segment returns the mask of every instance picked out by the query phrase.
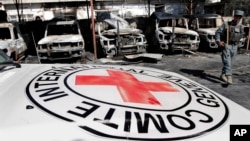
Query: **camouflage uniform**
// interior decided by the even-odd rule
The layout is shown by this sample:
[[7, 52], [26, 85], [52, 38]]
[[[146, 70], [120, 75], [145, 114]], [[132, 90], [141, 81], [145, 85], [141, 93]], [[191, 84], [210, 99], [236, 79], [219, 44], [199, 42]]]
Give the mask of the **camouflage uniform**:
[[[232, 83], [232, 66], [236, 56], [238, 48], [238, 44], [240, 40], [244, 35], [244, 26], [240, 23], [242, 22], [236, 23], [233, 19], [233, 21], [226, 23], [225, 22], [222, 26], [218, 28], [215, 34], [215, 38], [217, 43], [221, 41], [224, 41], [225, 45], [222, 49], [221, 57], [223, 65], [221, 78], [225, 81], [229, 83], [229, 84]], [[239, 10], [235, 10], [234, 12], [234, 16], [243, 16], [244, 12]], [[229, 36], [228, 43], [227, 45], [227, 33], [229, 33], [228, 38]], [[229, 30], [229, 31], [226, 30], [230, 29]]]

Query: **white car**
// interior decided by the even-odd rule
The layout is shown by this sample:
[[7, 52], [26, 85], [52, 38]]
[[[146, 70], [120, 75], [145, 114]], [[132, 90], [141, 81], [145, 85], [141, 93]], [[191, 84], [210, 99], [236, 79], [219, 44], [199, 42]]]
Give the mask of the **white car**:
[[[200, 37], [200, 43], [199, 50], [204, 51], [218, 50], [219, 49], [217, 44], [215, 40], [215, 33], [218, 28], [225, 22], [222, 16], [218, 14], [212, 14], [206, 13], [208, 14], [202, 14], [186, 15], [185, 18], [186, 16], [189, 20], [189, 28], [194, 30], [197, 31]], [[244, 38], [241, 38], [240, 42], [238, 43], [239, 47], [244, 47], [246, 38], [246, 36], [242, 37]]]
[[10, 57], [14, 52], [13, 60], [18, 60], [25, 56], [26, 50], [27, 50], [27, 46], [24, 40], [19, 31], [13, 23], [12, 23], [6, 22], [8, 23], [0, 23], [0, 49], [8, 51], [6, 52]]
[[40, 62], [47, 61], [70, 60], [68, 59], [82, 59], [83, 56], [85, 51], [85, 43], [81, 32], [80, 27], [78, 22], [73, 20], [74, 21], [63, 21], [51, 22], [47, 24], [44, 38], [43, 38], [38, 42], [37, 51], [38, 57], [40, 61]]
[[229, 141], [231, 135], [240, 135], [249, 134], [249, 130], [233, 130], [234, 125], [250, 125], [250, 111], [221, 95], [206, 87], [183, 76], [176, 73], [145, 67], [118, 65], [78, 64], [18, 64], [11, 62], [0, 50], [0, 141], [7, 141], [92, 141], [129, 140], [160, 141], [164, 140], [215, 141]]
[[224, 22], [222, 16], [217, 14], [197, 14], [193, 15], [186, 15], [186, 16], [189, 20], [189, 28], [194, 30], [198, 32], [200, 37], [201, 42], [200, 45], [199, 50], [204, 51], [208, 51], [212, 49], [218, 49], [218, 46], [215, 40], [215, 32], [223, 23]]
[[185, 17], [178, 15], [169, 14], [164, 12], [154, 12], [150, 17], [150, 22], [148, 26], [147, 27], [147, 40], [150, 41], [150, 46], [152, 49], [155, 48], [159, 48], [163, 50], [170, 50], [170, 51], [186, 49], [190, 50], [195, 51], [197, 50], [199, 46], [200, 40], [199, 36], [197, 32], [189, 29], [188, 27], [187, 20]]
[[109, 12], [102, 12], [98, 14], [97, 19], [98, 20], [97, 24], [98, 32], [98, 36], [100, 41], [100, 45], [106, 57], [112, 57], [120, 55], [129, 54], [142, 53], [146, 52], [147, 42], [145, 37], [143, 33], [142, 35], [142, 30], [136, 28], [136, 26], [132, 26], [125, 20], [116, 15], [113, 14]]

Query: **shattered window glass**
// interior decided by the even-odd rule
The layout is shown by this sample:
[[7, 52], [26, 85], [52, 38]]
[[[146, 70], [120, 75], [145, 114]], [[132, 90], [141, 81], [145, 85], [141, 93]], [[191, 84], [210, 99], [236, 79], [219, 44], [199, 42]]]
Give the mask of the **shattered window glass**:
[[2, 40], [11, 39], [11, 34], [9, 28], [0, 28], [0, 39]]
[[171, 27], [172, 25], [172, 19], [168, 19], [166, 20], [160, 20], [159, 23], [159, 27], [167, 27], [165, 26]]

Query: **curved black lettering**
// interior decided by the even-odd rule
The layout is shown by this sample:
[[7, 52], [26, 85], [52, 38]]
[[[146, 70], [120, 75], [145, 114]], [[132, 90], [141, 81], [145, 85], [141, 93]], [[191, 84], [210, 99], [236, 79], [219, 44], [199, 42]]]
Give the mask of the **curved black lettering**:
[[132, 115], [131, 112], [127, 111], [125, 113], [125, 120], [124, 131], [129, 132], [131, 127], [131, 119]]
[[203, 105], [211, 107], [220, 107], [219, 103], [215, 101], [201, 98], [200, 98], [196, 100], [198, 101], [197, 102]]
[[159, 123], [158, 124], [157, 119], [154, 118], [151, 114], [147, 113], [145, 113], [144, 120], [144, 122], [142, 119], [139, 113], [137, 112], [134, 113], [137, 120], [137, 125], [139, 134], [140, 133], [148, 133], [149, 126], [149, 122], [151, 119], [153, 123], [158, 130], [159, 132], [163, 133], [167, 133], [169, 132], [166, 127], [164, 123], [164, 122], [163, 118], [159, 115], [156, 115], [158, 119]]
[[[177, 128], [184, 130], [191, 130], [195, 128], [195, 124], [189, 119], [185, 117], [179, 115], [175, 115], [171, 114], [166, 116], [168, 117], [167, 118], [171, 125]], [[174, 120], [174, 118], [177, 118], [182, 119], [188, 123], [190, 125], [185, 127], [182, 125], [178, 125]]]
[[115, 111], [116, 110], [112, 108], [111, 107], [104, 118], [104, 120], [98, 118], [94, 118], [94, 121], [100, 121], [104, 124], [110, 127], [117, 129], [118, 127], [118, 125], [114, 123], [110, 122], [113, 115]]
[[185, 112], [188, 117], [191, 117], [192, 116], [191, 113], [197, 113], [206, 117], [208, 119], [201, 119], [199, 120], [200, 122], [209, 123], [213, 121], [213, 118], [209, 115], [203, 112], [195, 110], [188, 110]]

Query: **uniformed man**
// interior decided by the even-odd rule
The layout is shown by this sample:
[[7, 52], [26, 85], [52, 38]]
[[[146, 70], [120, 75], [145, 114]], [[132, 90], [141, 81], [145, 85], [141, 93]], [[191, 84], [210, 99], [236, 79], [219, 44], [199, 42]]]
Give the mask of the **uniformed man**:
[[233, 19], [231, 22], [225, 22], [222, 26], [218, 28], [215, 34], [215, 38], [218, 45], [218, 46], [222, 48], [221, 58], [222, 60], [223, 65], [222, 72], [220, 78], [228, 84], [232, 84], [233, 83], [232, 76], [232, 66], [236, 56], [238, 48], [238, 43], [239, 43], [241, 38], [243, 38], [244, 34], [244, 27], [242, 24], [242, 18], [244, 14], [244, 12], [240, 10], [234, 10]]

